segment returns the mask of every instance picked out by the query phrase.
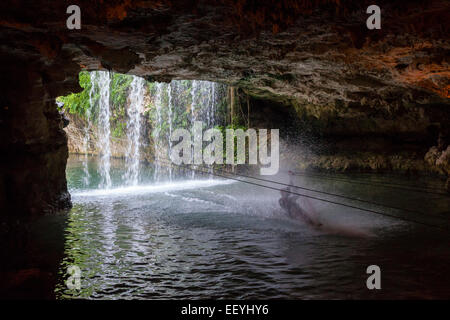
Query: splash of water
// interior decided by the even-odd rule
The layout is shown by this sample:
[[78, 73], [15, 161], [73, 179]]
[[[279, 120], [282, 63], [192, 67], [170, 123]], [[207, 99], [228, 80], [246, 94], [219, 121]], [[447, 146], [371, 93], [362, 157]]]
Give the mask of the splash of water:
[[92, 83], [98, 85], [100, 95], [99, 100], [98, 134], [99, 138], [99, 148], [101, 153], [99, 165], [99, 172], [101, 177], [100, 188], [110, 188], [112, 185], [110, 174], [110, 162], [111, 154], [110, 139], [111, 135], [110, 124], [110, 107], [109, 103], [110, 99], [110, 87], [111, 79], [109, 71], [97, 71], [93, 79]]
[[187, 180], [185, 181], [153, 184], [149, 185], [143, 185], [123, 187], [107, 189], [101, 189], [86, 191], [79, 192], [75, 192], [71, 195], [75, 196], [86, 197], [111, 196], [136, 195], [141, 194], [164, 192], [194, 189], [205, 188], [222, 185], [226, 185], [235, 183], [235, 181], [227, 180]]
[[128, 144], [125, 156], [127, 169], [124, 175], [125, 184], [130, 185], [137, 185], [139, 180], [140, 162], [140, 148], [141, 126], [141, 113], [143, 112], [144, 102], [144, 97], [146, 86], [145, 80], [139, 77], [134, 76], [130, 86], [129, 103], [127, 110], [128, 119], [127, 126], [127, 134]]

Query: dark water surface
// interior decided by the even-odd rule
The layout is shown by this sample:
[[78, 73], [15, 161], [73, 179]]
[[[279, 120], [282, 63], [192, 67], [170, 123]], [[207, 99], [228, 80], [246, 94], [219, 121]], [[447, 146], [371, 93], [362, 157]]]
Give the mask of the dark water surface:
[[[90, 188], [82, 187], [83, 170], [79, 159], [72, 157], [68, 162], [67, 175], [74, 206], [69, 215], [65, 240], [65, 256], [60, 268], [60, 279], [56, 290], [58, 298], [123, 299], [171, 299], [175, 298], [212, 299], [228, 298], [243, 299], [283, 298], [294, 299], [345, 299], [450, 298], [450, 279], [447, 275], [450, 264], [449, 231], [435, 229], [353, 209], [316, 201], [313, 205], [320, 215], [320, 219], [334, 232], [321, 232], [284, 218], [278, 206], [279, 192], [237, 182], [202, 179], [178, 181], [168, 184], [156, 185], [151, 183], [151, 171], [143, 173], [149, 177], [138, 187], [97, 190], [98, 177], [93, 176]], [[346, 176], [336, 175], [327, 177], [353, 179], [378, 185], [352, 184], [339, 180], [326, 180], [315, 177], [297, 177], [296, 184], [312, 188], [420, 211], [428, 216], [423, 216], [313, 193], [308, 194], [443, 226], [448, 225], [450, 196], [390, 188], [378, 184], [399, 183], [423, 189], [424, 186], [442, 188], [442, 181], [390, 177], [385, 175], [368, 175]], [[377, 264], [381, 269], [381, 290], [368, 290], [366, 286], [366, 267]], [[81, 271], [81, 290], [68, 289], [63, 281], [67, 278], [67, 267], [77, 265]], [[121, 166], [119, 162], [113, 164], [115, 168], [114, 181], [119, 185]], [[354, 232], [367, 235], [355, 237]], [[91, 162], [91, 171], [96, 171]]]

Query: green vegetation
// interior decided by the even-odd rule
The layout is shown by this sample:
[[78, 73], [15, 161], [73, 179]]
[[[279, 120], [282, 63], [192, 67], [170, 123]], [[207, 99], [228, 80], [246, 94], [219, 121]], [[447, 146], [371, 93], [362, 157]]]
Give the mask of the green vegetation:
[[86, 112], [90, 107], [89, 95], [92, 85], [90, 79], [90, 75], [87, 71], [83, 71], [79, 73], [79, 84], [84, 90], [79, 93], [72, 93], [66, 96], [57, 97], [56, 101], [64, 103], [64, 110], [72, 114], [76, 114], [81, 117], [86, 117]]
[[[88, 116], [88, 109], [89, 111], [89, 120], [96, 125], [98, 117], [98, 106], [97, 102], [99, 98], [99, 90], [94, 90], [92, 98], [92, 105], [91, 107], [90, 95], [92, 87], [90, 73], [86, 71], [79, 72], [79, 84], [84, 90], [78, 93], [73, 93], [66, 96], [58, 97], [56, 101], [64, 103], [63, 109], [64, 111], [86, 120]], [[126, 104], [130, 85], [132, 81], [132, 76], [116, 73], [112, 73], [110, 92], [111, 118], [111, 128], [112, 136], [119, 138], [124, 137], [126, 133]]]

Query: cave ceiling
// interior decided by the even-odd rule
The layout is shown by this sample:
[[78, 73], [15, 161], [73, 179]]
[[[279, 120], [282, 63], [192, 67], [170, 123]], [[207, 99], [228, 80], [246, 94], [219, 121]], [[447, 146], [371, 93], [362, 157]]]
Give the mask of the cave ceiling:
[[[287, 102], [344, 108], [354, 106], [365, 108], [402, 108], [414, 104], [448, 104], [450, 84], [449, 57], [450, 44], [449, 37], [450, 2], [441, 0], [433, 1], [377, 1], [382, 10], [382, 29], [369, 31], [365, 25], [368, 15], [365, 11], [370, 2], [337, 0], [293, 1], [210, 0], [206, 1], [131, 1], [127, 0], [103, 1], [36, 1], [3, 1], [0, 5], [0, 54], [4, 64], [24, 64], [40, 73], [48, 86], [52, 97], [80, 90], [77, 77], [78, 71], [104, 69], [143, 76], [148, 80], [195, 79], [218, 81], [241, 87], [253, 96]], [[81, 9], [81, 30], [68, 30], [66, 7], [76, 3]]]

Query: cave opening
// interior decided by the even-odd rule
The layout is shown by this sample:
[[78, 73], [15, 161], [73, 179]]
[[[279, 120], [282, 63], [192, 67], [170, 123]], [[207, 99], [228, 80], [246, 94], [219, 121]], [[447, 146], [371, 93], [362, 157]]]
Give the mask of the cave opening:
[[[58, 267], [55, 294], [57, 298], [127, 298], [178, 297], [179, 292], [183, 292], [186, 281], [178, 282], [173, 270], [197, 268], [197, 274], [207, 272], [210, 265], [200, 258], [185, 258], [199, 256], [242, 255], [240, 244], [261, 240], [260, 235], [276, 231], [292, 232], [280, 215], [278, 204], [279, 193], [256, 186], [250, 186], [225, 179], [230, 177], [243, 181], [255, 181], [245, 178], [256, 170], [231, 166], [177, 166], [170, 162], [169, 155], [174, 142], [168, 138], [177, 127], [189, 128], [197, 121], [204, 121], [206, 128], [280, 128], [282, 165], [282, 172], [264, 181], [263, 186], [285, 183], [288, 169], [300, 172], [288, 182], [300, 187], [303, 195], [331, 200], [353, 197], [352, 202], [367, 199], [376, 191], [383, 204], [370, 204], [361, 209], [376, 210], [378, 205], [385, 206], [383, 213], [396, 208], [412, 213], [415, 209], [419, 222], [442, 223], [438, 218], [424, 218], [419, 214], [439, 215], [448, 204], [448, 200], [438, 179], [417, 175], [399, 176], [384, 173], [374, 174], [356, 165], [356, 173], [350, 173], [352, 167], [347, 167], [345, 173], [325, 173], [292, 166], [293, 161], [304, 162], [297, 155], [326, 156], [340, 148], [343, 140], [350, 145], [359, 143], [345, 141], [346, 134], [329, 139], [322, 124], [298, 112], [295, 107], [283, 101], [272, 101], [225, 84], [196, 80], [173, 80], [167, 83], [147, 81], [139, 77], [103, 71], [92, 71], [79, 74], [82, 92], [57, 98], [58, 109], [69, 120], [65, 130], [68, 137], [69, 156], [66, 171], [68, 188], [72, 196], [73, 207], [68, 214], [65, 227], [64, 254]], [[333, 240], [337, 246], [344, 245], [348, 239], [366, 239], [357, 245], [362, 252], [374, 251], [380, 257], [376, 247], [366, 246], [366, 240], [381, 236], [387, 226], [401, 228], [401, 224], [388, 219], [361, 214], [359, 210], [351, 210], [314, 200], [303, 204], [316, 212], [327, 233], [338, 237]], [[67, 271], [74, 266], [87, 275], [80, 283], [80, 289], [67, 286]], [[196, 294], [201, 297], [216, 297], [216, 290], [192, 278], [199, 288]], [[254, 250], [261, 253], [280, 241], [278, 235], [269, 237], [269, 245], [255, 245]], [[394, 251], [388, 253], [383, 249], [384, 264], [394, 264], [399, 261]], [[177, 290], [170, 293], [153, 278], [176, 283]], [[278, 283], [285, 293], [295, 294], [294, 286], [282, 281]], [[127, 290], [115, 290], [118, 284], [116, 274], [120, 272], [121, 276], [134, 280], [119, 283]], [[233, 279], [224, 280], [231, 285], [221, 296], [234, 297]], [[429, 231], [420, 230], [420, 240], [431, 241]], [[216, 229], [227, 230], [226, 236], [216, 238]], [[400, 246], [404, 249], [409, 240], [399, 235]], [[345, 274], [354, 272], [352, 266], [339, 269]], [[271, 271], [280, 276], [286, 271], [281, 267]], [[236, 238], [232, 246], [225, 249], [222, 244]], [[412, 192], [417, 195], [412, 204], [410, 197], [401, 197]], [[257, 235], [241, 234], [250, 229]], [[391, 197], [392, 190], [398, 191], [398, 197]], [[180, 277], [190, 277], [187, 273], [181, 272]], [[318, 250], [316, 244], [307, 250]], [[433, 206], [427, 201], [434, 196]], [[346, 166], [343, 159], [337, 166]], [[231, 272], [238, 274], [241, 266]], [[210, 277], [209, 281], [216, 281], [217, 277]], [[431, 275], [429, 281], [437, 281]]]

